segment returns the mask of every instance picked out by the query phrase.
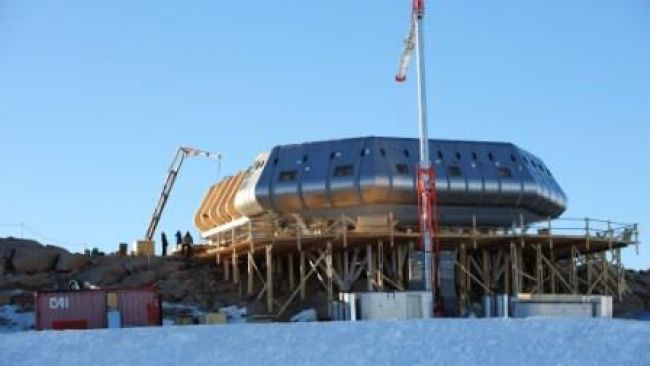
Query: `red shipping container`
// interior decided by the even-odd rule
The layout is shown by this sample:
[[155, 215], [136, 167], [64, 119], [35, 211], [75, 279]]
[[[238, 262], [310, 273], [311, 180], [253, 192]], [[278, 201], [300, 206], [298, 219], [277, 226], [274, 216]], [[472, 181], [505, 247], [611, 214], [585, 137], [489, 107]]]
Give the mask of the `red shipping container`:
[[36, 320], [36, 330], [90, 329], [97, 328], [105, 328], [107, 325], [107, 320], [106, 313], [107, 309], [106, 300], [106, 292], [101, 290], [91, 290], [87, 291], [61, 292], [40, 292], [36, 294], [35, 306]]
[[87, 329], [104, 328], [108, 326], [108, 314], [109, 306], [115, 306], [111, 310], [117, 310], [120, 314], [120, 327], [129, 327], [158, 326], [162, 325], [162, 307], [161, 298], [157, 290], [153, 288], [145, 288], [141, 289], [108, 289], [66, 292], [41, 292], [36, 294], [36, 330], [42, 330]]
[[154, 288], [143, 288], [145, 289], [121, 290], [107, 290], [109, 292], [117, 294], [117, 304], [121, 319], [121, 327], [127, 327], [159, 326], [162, 325], [162, 312], [161, 299], [159, 293]]

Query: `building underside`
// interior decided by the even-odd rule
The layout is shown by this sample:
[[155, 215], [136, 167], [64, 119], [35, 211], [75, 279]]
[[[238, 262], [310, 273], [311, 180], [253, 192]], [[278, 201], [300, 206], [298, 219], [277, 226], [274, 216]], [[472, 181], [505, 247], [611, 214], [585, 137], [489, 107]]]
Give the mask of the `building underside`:
[[[364, 291], [401, 291], [418, 288], [421, 274], [419, 243], [420, 237], [417, 227], [405, 227], [391, 221], [364, 226], [362, 231], [357, 230], [355, 221], [343, 216], [336, 220], [327, 220], [308, 228], [299, 220], [291, 221], [268, 215], [216, 233], [209, 238], [209, 244], [196, 248], [197, 257], [224, 267], [225, 279], [241, 285], [243, 295], [250, 301], [265, 302], [266, 315], [282, 319], [290, 306], [306, 301], [309, 293], [319, 291], [326, 293], [328, 301], [336, 301], [338, 293]], [[605, 294], [620, 299], [629, 291], [625, 283], [621, 252], [624, 247], [638, 244], [638, 226], [588, 219], [560, 219], [508, 228], [478, 227], [442, 227], [440, 237], [442, 251], [442, 292], [447, 316], [464, 315], [486, 295], [530, 293], [569, 294]]]

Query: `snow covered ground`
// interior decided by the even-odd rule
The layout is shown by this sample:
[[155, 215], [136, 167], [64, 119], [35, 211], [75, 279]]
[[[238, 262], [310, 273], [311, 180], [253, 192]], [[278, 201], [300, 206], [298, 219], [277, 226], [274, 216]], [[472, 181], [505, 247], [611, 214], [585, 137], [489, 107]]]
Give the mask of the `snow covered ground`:
[[35, 328], [34, 327], [34, 312], [26, 312], [22, 313], [17, 311], [17, 306], [5, 305], [0, 307], [0, 333], [18, 332]]
[[34, 365], [99, 366], [136, 365], [140, 366], [181, 365], [421, 365], [500, 365], [617, 365], [650, 365], [650, 322], [586, 319], [530, 319], [524, 320], [480, 319], [412, 321], [303, 323], [281, 324], [248, 324], [221, 326], [200, 326], [54, 332], [25, 332], [0, 335], [0, 364], [28, 366]]

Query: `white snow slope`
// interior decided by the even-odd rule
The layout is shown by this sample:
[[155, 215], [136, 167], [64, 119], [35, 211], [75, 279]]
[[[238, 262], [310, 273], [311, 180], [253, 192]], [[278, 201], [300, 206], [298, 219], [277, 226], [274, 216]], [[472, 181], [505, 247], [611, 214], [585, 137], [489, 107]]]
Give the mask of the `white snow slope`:
[[650, 322], [580, 319], [542, 319], [510, 320], [451, 319], [447, 320], [429, 320], [350, 323], [346, 322], [275, 324], [248, 324], [225, 326], [203, 326], [55, 332], [28, 332], [0, 335], [0, 365], [21, 365], [112, 366], [125, 365], [148, 366], [175, 365], [373, 365], [448, 365], [452, 366], [475, 365], [486, 366], [523, 365], [603, 365], [612, 366], [633, 365], [637, 366], [650, 365]]

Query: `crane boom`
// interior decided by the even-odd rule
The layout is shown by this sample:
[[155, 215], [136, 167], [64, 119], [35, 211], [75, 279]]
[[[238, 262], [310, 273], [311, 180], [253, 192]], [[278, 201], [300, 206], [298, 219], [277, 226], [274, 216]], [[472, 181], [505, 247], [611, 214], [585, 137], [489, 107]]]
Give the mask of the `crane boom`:
[[155, 208], [147, 230], [145, 238], [149, 241], [152, 241], [163, 212], [180, 170], [186, 157], [192, 157], [201, 156], [213, 159], [221, 160], [222, 155], [218, 153], [213, 153], [189, 147], [180, 147], [177, 151], [173, 159], [168, 171], [167, 177]]

